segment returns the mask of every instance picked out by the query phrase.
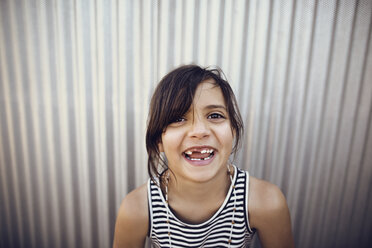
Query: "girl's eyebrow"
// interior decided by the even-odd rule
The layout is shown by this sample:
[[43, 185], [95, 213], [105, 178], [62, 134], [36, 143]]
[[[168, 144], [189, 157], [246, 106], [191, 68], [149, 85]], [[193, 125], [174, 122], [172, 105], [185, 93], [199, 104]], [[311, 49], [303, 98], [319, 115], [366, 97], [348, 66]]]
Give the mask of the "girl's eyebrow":
[[204, 107], [206, 108], [204, 109], [221, 109], [226, 110], [226, 107], [223, 105], [208, 105]]

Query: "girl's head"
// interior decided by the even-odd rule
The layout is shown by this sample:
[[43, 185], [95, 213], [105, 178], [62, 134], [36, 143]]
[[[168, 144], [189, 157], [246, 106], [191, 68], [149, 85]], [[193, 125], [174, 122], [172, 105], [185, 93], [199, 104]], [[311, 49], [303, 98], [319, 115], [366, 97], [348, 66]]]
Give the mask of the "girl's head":
[[148, 154], [148, 171], [151, 178], [159, 176], [159, 173], [168, 167], [167, 163], [160, 153], [159, 144], [162, 143], [162, 135], [170, 124], [174, 123], [182, 117], [188, 112], [194, 101], [195, 92], [200, 84], [207, 81], [213, 84], [213, 87], [218, 87], [221, 91], [224, 101], [231, 131], [234, 137], [234, 144], [232, 147], [231, 153], [235, 154], [239, 146], [243, 130], [243, 123], [237, 105], [236, 99], [232, 90], [227, 81], [222, 78], [223, 72], [218, 69], [210, 69], [204, 68], [194, 65], [186, 65], [178, 68], [170, 72], [162, 79], [156, 88], [151, 100], [148, 119], [148, 124], [146, 136], [146, 146]]

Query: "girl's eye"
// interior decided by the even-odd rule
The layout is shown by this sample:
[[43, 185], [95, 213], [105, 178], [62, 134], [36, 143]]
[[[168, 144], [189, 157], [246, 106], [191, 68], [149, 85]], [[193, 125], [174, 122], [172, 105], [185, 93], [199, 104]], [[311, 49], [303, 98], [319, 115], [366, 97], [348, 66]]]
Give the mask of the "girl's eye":
[[226, 118], [224, 116], [218, 113], [213, 113], [209, 115], [208, 118], [209, 119], [217, 119]]
[[182, 125], [186, 122], [186, 118], [182, 117], [178, 117], [174, 119], [169, 123], [170, 126], [177, 127]]
[[173, 121], [171, 122], [174, 123], [184, 122], [186, 119], [182, 117], [178, 118], [177, 118]]

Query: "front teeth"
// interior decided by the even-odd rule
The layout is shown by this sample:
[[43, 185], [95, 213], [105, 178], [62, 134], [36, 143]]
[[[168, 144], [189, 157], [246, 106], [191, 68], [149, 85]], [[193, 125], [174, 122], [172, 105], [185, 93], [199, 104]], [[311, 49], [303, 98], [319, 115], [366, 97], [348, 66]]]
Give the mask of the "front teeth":
[[214, 150], [212, 149], [204, 149], [200, 151], [200, 153], [205, 154], [205, 153], [209, 153], [210, 155], [208, 157], [204, 158], [193, 158], [189, 157], [191, 156], [193, 152], [191, 151], [190, 150], [185, 152], [186, 155], [188, 155], [189, 159], [193, 161], [201, 161], [211, 159], [211, 158], [213, 155]]
[[204, 153], [212, 153], [213, 151], [213, 149], [205, 149], [207, 150], [203, 150], [201, 151], [202, 155]]
[[[215, 150], [211, 149], [205, 149], [199, 152], [203, 154], [206, 153], [211, 153]], [[191, 151], [186, 151], [185, 154], [190, 155], [192, 155], [193, 152]]]

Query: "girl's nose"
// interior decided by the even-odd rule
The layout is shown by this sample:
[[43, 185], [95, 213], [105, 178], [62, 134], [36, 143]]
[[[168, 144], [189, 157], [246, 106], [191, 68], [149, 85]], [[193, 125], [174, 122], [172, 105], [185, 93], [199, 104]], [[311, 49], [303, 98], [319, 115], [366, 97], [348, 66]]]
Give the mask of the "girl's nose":
[[209, 136], [210, 132], [210, 130], [207, 122], [205, 121], [207, 120], [203, 120], [200, 118], [196, 117], [191, 124], [190, 130], [189, 132], [189, 136], [195, 138], [203, 138]]

